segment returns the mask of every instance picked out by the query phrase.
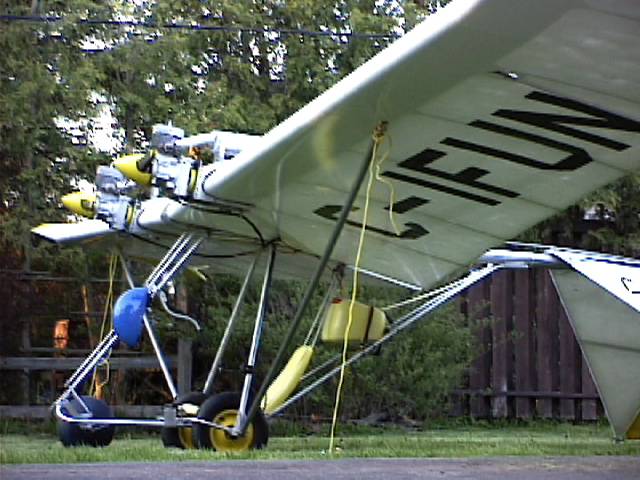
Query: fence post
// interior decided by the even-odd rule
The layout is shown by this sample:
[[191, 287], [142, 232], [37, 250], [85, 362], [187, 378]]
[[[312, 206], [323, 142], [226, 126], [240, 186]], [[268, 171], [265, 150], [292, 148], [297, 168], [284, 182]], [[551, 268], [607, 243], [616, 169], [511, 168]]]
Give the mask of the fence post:
[[[491, 352], [491, 329], [487, 322], [489, 314], [489, 280], [484, 280], [469, 289], [467, 297], [469, 322], [475, 330], [477, 347], [480, 353], [473, 359], [470, 375], [469, 383], [471, 391], [486, 391], [490, 386]], [[474, 394], [470, 400], [470, 412], [473, 417], [480, 418], [487, 418], [490, 412], [489, 405], [489, 397], [482, 394], [478, 395]]]
[[[178, 341], [177, 377], [178, 391], [181, 395], [190, 392], [192, 388], [192, 339], [179, 338]], [[176, 306], [180, 312], [188, 313], [188, 303], [187, 290], [183, 280], [176, 285]]]
[[513, 309], [512, 272], [505, 270], [493, 273], [490, 290], [492, 321], [492, 358], [491, 383], [493, 394], [491, 401], [492, 418], [506, 418], [508, 414], [508, 406], [506, 393], [509, 389], [508, 375], [511, 371], [510, 341], [508, 335], [512, 322]]
[[[559, 324], [559, 328], [560, 356], [559, 360], [560, 378], [560, 391], [564, 393], [576, 393], [578, 385], [577, 378], [579, 373], [578, 362], [579, 349], [566, 312], [563, 305], [560, 305], [558, 320]], [[561, 399], [559, 413], [561, 419], [573, 420], [576, 418], [575, 399]]]
[[[21, 403], [23, 405], [30, 405], [30, 393], [31, 389], [30, 380], [30, 371], [27, 369], [23, 369], [21, 376], [21, 390], [22, 394]], [[30, 352], [31, 350], [30, 328], [31, 324], [29, 319], [25, 319], [22, 321], [21, 342], [21, 347], [23, 352]]]
[[[534, 299], [534, 291], [535, 279], [533, 270], [517, 270], [515, 274], [514, 339], [515, 373], [515, 386], [517, 391], [534, 391], [534, 354], [535, 350], [534, 339], [535, 306]], [[515, 414], [517, 418], [528, 419], [532, 417], [532, 410], [533, 402], [531, 398], [519, 397], [515, 401]]]
[[[537, 308], [536, 312], [537, 320], [536, 330], [537, 348], [536, 364], [537, 368], [537, 391], [550, 392], [553, 388], [552, 374], [553, 366], [553, 334], [552, 336], [553, 308], [551, 302], [549, 274], [546, 270], [537, 270]], [[537, 399], [536, 406], [538, 416], [544, 418], [552, 418], [553, 414], [553, 410], [552, 399], [548, 398]]]

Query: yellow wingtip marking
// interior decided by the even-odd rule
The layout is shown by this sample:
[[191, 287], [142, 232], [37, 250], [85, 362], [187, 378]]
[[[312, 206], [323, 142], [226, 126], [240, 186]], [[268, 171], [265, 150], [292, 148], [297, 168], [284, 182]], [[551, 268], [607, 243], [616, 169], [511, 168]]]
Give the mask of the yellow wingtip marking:
[[640, 412], [631, 426], [627, 432], [627, 438], [629, 439], [636, 440], [640, 440]]

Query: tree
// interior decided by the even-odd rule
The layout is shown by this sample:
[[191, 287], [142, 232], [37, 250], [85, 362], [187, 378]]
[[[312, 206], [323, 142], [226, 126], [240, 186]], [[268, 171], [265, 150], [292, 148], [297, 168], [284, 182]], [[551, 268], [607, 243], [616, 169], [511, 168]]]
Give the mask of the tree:
[[[67, 14], [63, 21], [54, 24], [9, 22], [0, 31], [0, 47], [3, 52], [0, 62], [0, 129], [0, 222], [1, 240], [7, 247], [18, 247], [25, 256], [29, 251], [29, 229], [40, 222], [63, 218], [58, 196], [71, 190], [78, 177], [94, 170], [97, 157], [91, 150], [81, 150], [73, 146], [69, 138], [55, 123], [65, 118], [74, 119], [92, 114], [93, 106], [90, 101], [90, 94], [96, 75], [90, 57], [79, 47], [88, 36], [103, 37], [108, 33], [102, 28], [79, 25], [77, 12], [108, 14], [98, 3], [82, 0], [73, 2], [50, 2], [48, 15]], [[30, 10], [21, 2], [9, 2], [13, 15], [39, 14], [39, 2], [34, 1]]]

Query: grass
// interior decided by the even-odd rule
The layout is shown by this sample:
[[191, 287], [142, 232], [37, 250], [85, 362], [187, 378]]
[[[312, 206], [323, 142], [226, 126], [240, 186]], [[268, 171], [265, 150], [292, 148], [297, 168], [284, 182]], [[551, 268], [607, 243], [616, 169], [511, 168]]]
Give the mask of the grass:
[[497, 425], [476, 424], [466, 425], [452, 425], [416, 432], [408, 432], [397, 429], [345, 428], [343, 434], [337, 441], [338, 451], [332, 455], [327, 455], [328, 439], [323, 433], [299, 437], [271, 437], [268, 449], [240, 454], [224, 454], [211, 451], [164, 449], [157, 434], [117, 434], [110, 447], [98, 449], [87, 447], [64, 448], [47, 429], [17, 434], [15, 424], [10, 428], [4, 427], [0, 436], [0, 464], [115, 462], [138, 461], [168, 461], [244, 459], [317, 459], [359, 457], [458, 457], [570, 455], [581, 456], [604, 455], [625, 455], [640, 456], [640, 442], [615, 443], [607, 426], [601, 424], [576, 426], [567, 424], [535, 423], [528, 425], [503, 424]]

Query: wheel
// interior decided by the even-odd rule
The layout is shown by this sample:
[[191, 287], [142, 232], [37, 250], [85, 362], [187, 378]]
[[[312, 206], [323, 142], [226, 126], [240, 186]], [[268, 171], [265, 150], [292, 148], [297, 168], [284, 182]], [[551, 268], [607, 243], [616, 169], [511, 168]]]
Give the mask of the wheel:
[[[195, 440], [198, 446], [223, 452], [239, 452], [263, 448], [268, 443], [268, 425], [261, 410], [258, 410], [254, 418], [247, 428], [244, 435], [240, 437], [233, 437], [223, 430], [217, 429], [201, 424], [194, 425]], [[233, 392], [226, 392], [208, 398], [202, 405], [198, 413], [198, 418], [230, 427], [236, 425], [239, 403], [240, 405], [240, 394]]]
[[[193, 429], [190, 427], [163, 427], [161, 433], [161, 437], [163, 445], [168, 448], [192, 449], [197, 448], [194, 441], [193, 434]], [[184, 395], [179, 396], [174, 403], [174, 405], [192, 404], [199, 407], [208, 398], [203, 392], [191, 392]]]
[[[107, 425], [85, 424], [66, 422], [58, 418], [57, 423], [57, 430], [58, 436], [62, 444], [66, 447], [82, 445], [97, 447], [103, 447], [109, 445], [113, 438], [115, 430], [115, 425]], [[109, 406], [102, 400], [87, 396], [81, 396], [82, 400], [95, 418], [113, 418], [112, 412]], [[74, 399], [62, 407], [62, 411], [65, 415], [74, 416], [84, 413], [84, 409], [78, 400]]]

